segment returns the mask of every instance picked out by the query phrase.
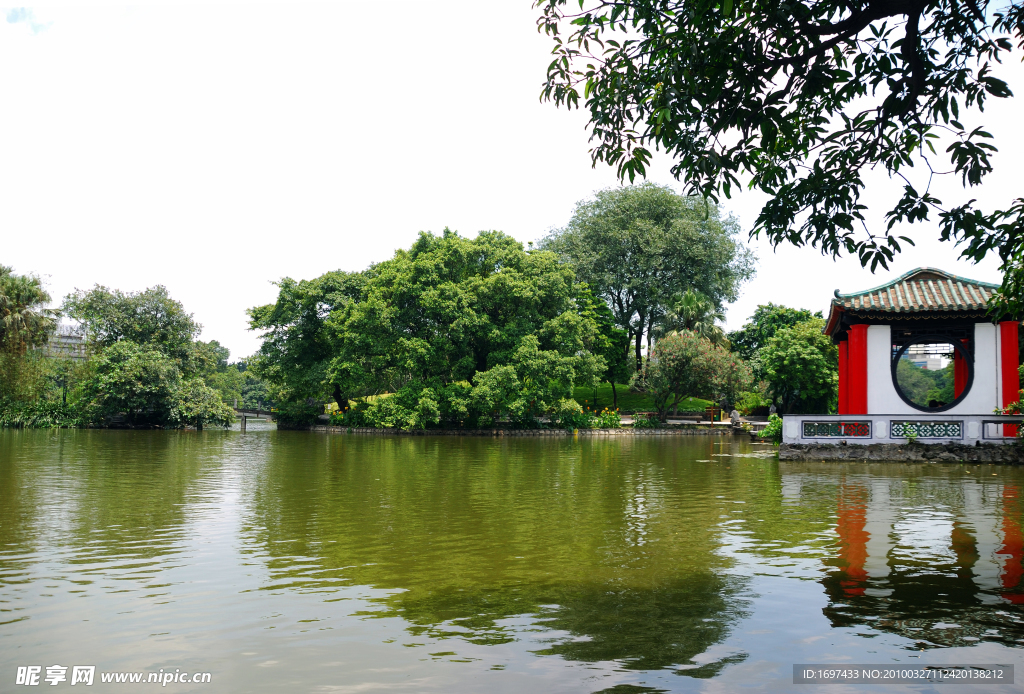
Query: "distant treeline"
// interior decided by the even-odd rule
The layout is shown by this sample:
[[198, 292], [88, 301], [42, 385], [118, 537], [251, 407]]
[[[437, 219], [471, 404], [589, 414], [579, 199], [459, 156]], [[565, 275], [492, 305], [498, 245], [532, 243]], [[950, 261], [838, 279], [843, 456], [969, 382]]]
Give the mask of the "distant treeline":
[[[226, 426], [235, 420], [230, 404], [270, 403], [265, 384], [247, 369], [245, 362], [229, 363], [229, 351], [216, 341], [203, 342], [197, 339], [201, 327], [161, 285], [133, 294], [98, 286], [90, 290], [77, 291], [65, 298], [60, 309], [46, 308], [51, 299], [36, 276], [14, 274], [10, 268], [0, 266], [0, 305], [2, 349], [0, 353], [0, 426], [30, 427], [69, 426], [180, 427]], [[86, 359], [80, 359], [77, 350], [45, 349], [63, 316], [76, 322], [75, 334], [83, 336]]]

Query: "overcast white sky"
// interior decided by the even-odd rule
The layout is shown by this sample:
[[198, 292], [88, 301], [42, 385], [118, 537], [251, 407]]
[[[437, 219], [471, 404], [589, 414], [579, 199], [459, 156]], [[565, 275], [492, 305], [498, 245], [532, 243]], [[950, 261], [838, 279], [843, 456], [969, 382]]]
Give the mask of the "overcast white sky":
[[[530, 0], [436, 1], [428, 2], [345, 2], [278, 5], [235, 3], [193, 5], [41, 6], [31, 10], [3, 9], [0, 19], [0, 122], [5, 137], [0, 157], [3, 251], [0, 262], [44, 277], [54, 298], [97, 283], [132, 291], [163, 283], [204, 326], [203, 339], [219, 339], [237, 357], [255, 352], [259, 338], [246, 330], [245, 308], [274, 300], [272, 281], [284, 276], [309, 279], [332, 269], [358, 270], [410, 244], [418, 231], [450, 228], [471, 236], [481, 229], [500, 229], [526, 242], [566, 223], [576, 202], [617, 182], [611, 168], [591, 169], [584, 115], [537, 101], [551, 45], [537, 30]], [[955, 247], [937, 242], [937, 224], [918, 224], [909, 233], [918, 243], [886, 273], [871, 275], [853, 258], [834, 263], [812, 249], [772, 249], [762, 242], [752, 243], [759, 257], [758, 274], [727, 313], [730, 330], [740, 326], [760, 302], [826, 310], [834, 288], [850, 291], [874, 286], [917, 266], [931, 265], [981, 280], [1000, 281], [994, 259], [977, 266], [958, 261]], [[999, 141], [995, 175], [971, 195], [995, 207], [1020, 195], [1020, 103], [992, 104], [983, 120]], [[747, 192], [725, 203], [749, 230], [763, 199]], [[864, 201], [881, 216], [898, 187], [881, 178]], [[1000, 72], [1016, 93], [1024, 92], [1024, 71], [1016, 60]], [[656, 160], [649, 179], [675, 186], [663, 157]], [[948, 204], [964, 198], [952, 180], [939, 191]]]

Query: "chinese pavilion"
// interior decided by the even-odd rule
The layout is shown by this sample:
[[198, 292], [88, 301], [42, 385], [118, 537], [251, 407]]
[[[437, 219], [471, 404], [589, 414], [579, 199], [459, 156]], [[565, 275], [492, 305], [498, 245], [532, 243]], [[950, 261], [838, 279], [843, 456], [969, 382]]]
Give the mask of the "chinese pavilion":
[[932, 268], [917, 268], [884, 285], [865, 291], [843, 294], [836, 290], [825, 330], [839, 348], [839, 415], [986, 414], [1017, 400], [1020, 387], [1018, 373], [1018, 321], [991, 322], [985, 307], [998, 285], [963, 278]]

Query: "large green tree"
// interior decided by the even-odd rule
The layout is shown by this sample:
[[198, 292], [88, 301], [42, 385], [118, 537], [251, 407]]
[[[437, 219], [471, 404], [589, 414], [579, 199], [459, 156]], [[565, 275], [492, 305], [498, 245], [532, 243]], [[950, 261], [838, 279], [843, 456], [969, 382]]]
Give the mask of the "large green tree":
[[[1024, 287], [1024, 197], [1006, 201], [1001, 209], [981, 210], [968, 193], [946, 203], [932, 193], [932, 178], [944, 172], [961, 180], [965, 188], [979, 185], [992, 169], [993, 137], [980, 125], [979, 114], [989, 98], [1008, 98], [1012, 92], [994, 69], [1024, 38], [1024, 3], [1013, 0], [999, 8], [984, 0], [808, 0], [781, 3], [771, 0], [536, 0], [540, 26], [555, 42], [542, 97], [571, 108], [583, 106], [589, 111], [593, 161], [615, 165], [622, 179], [644, 174], [654, 148], [664, 150], [675, 159], [673, 172], [694, 194], [717, 200], [744, 184], [769, 196], [752, 229], [775, 243], [811, 244], [830, 254], [853, 253], [866, 265], [884, 267], [908, 239], [898, 235], [899, 223], [938, 220], [941, 239], [961, 242], [964, 256], [977, 261], [994, 249], [1004, 263], [1005, 309], [1020, 311]], [[864, 228], [866, 171], [884, 170], [903, 190], [886, 215], [886, 228]]]
[[596, 294], [607, 301], [619, 326], [626, 331], [633, 346], [637, 369], [641, 367], [642, 337], [647, 334], [649, 346], [654, 331], [665, 314], [673, 297], [691, 289], [698, 291], [718, 307], [737, 298], [739, 286], [753, 274], [753, 255], [735, 238], [739, 230], [738, 222], [732, 217], [722, 218], [718, 207], [697, 198], [681, 196], [668, 187], [646, 183], [641, 185], [597, 191], [593, 199], [579, 202], [569, 223], [543, 240], [542, 247], [557, 253], [571, 265], [581, 280], [587, 282]]
[[165, 423], [170, 419], [172, 399], [181, 382], [181, 373], [176, 363], [162, 351], [153, 346], [141, 345], [129, 340], [121, 340], [107, 347], [95, 357], [92, 375], [85, 388], [87, 394], [84, 406], [88, 418], [96, 423], [107, 423], [119, 417], [129, 426], [157, 426]]
[[175, 362], [186, 375], [208, 370], [210, 359], [216, 359], [216, 351], [196, 344], [201, 327], [179, 302], [171, 298], [165, 287], [158, 285], [139, 292], [126, 292], [97, 285], [91, 290], [78, 290], [64, 298], [63, 311], [84, 326], [90, 343], [94, 348], [103, 349], [122, 341], [127, 341], [159, 350]]
[[65, 298], [63, 307], [67, 315], [81, 323], [88, 338], [91, 352], [91, 373], [83, 380], [80, 407], [84, 419], [100, 425], [122, 422], [129, 426], [194, 426], [201, 430], [206, 423], [225, 427], [234, 420], [233, 413], [221, 399], [218, 376], [227, 370], [230, 351], [215, 340], [207, 342], [197, 340], [201, 327], [179, 302], [173, 299], [162, 285], [139, 292], [126, 292], [97, 285], [89, 291], [77, 290]]
[[827, 413], [836, 411], [838, 396], [838, 350], [829, 336], [822, 334], [825, 322], [822, 318], [813, 318], [788, 327], [779, 329], [758, 354], [760, 376], [767, 382], [770, 395], [784, 414], [797, 413]]
[[146, 426], [195, 427], [201, 430], [205, 424], [227, 426], [234, 421], [234, 413], [221, 399], [218, 393], [198, 376], [184, 378], [177, 362], [155, 345], [138, 344], [130, 340], [119, 340], [95, 354], [91, 373], [83, 386], [84, 396], [80, 409], [85, 419], [95, 424], [106, 425], [123, 420], [123, 424], [133, 427]]
[[366, 279], [372, 274], [372, 269], [367, 272], [354, 273], [339, 271], [329, 272], [315, 279], [297, 281], [287, 277], [278, 282], [279, 292], [275, 303], [249, 309], [250, 328], [262, 333], [262, 346], [250, 364], [253, 372], [270, 386], [273, 397], [280, 400], [323, 399], [333, 398], [343, 407], [351, 393], [343, 393], [340, 385], [329, 377], [329, 368], [338, 346], [335, 331], [327, 327], [326, 322], [333, 313], [344, 311], [347, 306], [364, 298]]
[[597, 324], [587, 309], [588, 290], [553, 253], [523, 250], [522, 244], [499, 232], [484, 232], [469, 240], [447, 230], [440, 237], [424, 232], [410, 248], [360, 274], [333, 273], [308, 283], [283, 280], [277, 303], [250, 310], [252, 328], [266, 331], [255, 369], [291, 400], [335, 398], [343, 408], [351, 398], [387, 393], [392, 395], [374, 400], [368, 412], [379, 422], [405, 427], [468, 422], [484, 417], [530, 420], [570, 395], [575, 385], [591, 385], [605, 366], [590, 350], [597, 336]]

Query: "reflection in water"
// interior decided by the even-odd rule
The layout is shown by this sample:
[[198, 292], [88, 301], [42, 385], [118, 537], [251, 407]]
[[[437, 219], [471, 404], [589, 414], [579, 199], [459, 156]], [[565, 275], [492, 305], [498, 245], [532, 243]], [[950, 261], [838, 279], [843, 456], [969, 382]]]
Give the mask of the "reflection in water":
[[[254, 512], [245, 525], [259, 529], [252, 541], [263, 545], [274, 580], [266, 587], [320, 590], [347, 583], [397, 590], [377, 600], [376, 618], [402, 617], [413, 637], [437, 639], [455, 637], [473, 644], [492, 645], [515, 641], [521, 627], [504, 623], [517, 615], [536, 615], [533, 627], [550, 633], [537, 653], [584, 661], [616, 661], [630, 669], [656, 669], [684, 665], [722, 639], [742, 612], [741, 579], [722, 574], [727, 563], [715, 552], [719, 540], [714, 520], [723, 505], [699, 490], [716, 486], [710, 469], [697, 475], [665, 463], [685, 452], [676, 450], [664, 460], [650, 454], [663, 451], [644, 440], [621, 440], [597, 446], [536, 440], [501, 443], [468, 438], [455, 449], [447, 439], [306, 439], [310, 463], [297, 469], [291, 455], [273, 455], [252, 493]], [[691, 674], [697, 675], [716, 671], [714, 662]]]
[[[132, 590], [119, 584], [144, 585], [160, 594], [162, 572], [175, 566], [187, 514], [186, 497], [200, 475], [206, 461], [219, 457], [217, 446], [188, 439], [154, 436], [149, 432], [125, 432], [115, 439], [92, 431], [13, 431], [0, 434], [0, 563], [0, 585], [18, 586], [30, 583], [30, 569], [38, 552], [51, 551], [61, 557], [61, 573], [53, 580], [66, 580], [74, 586], [69, 592], [77, 596]], [[0, 623], [30, 619], [27, 606], [5, 595], [0, 598]], [[45, 446], [47, 462], [40, 466], [38, 444]]]
[[778, 463], [742, 440], [661, 437], [571, 440], [332, 436], [274, 430], [259, 432], [0, 432], [0, 679], [20, 663], [97, 662], [101, 669], [207, 668], [229, 690], [278, 690], [298, 683], [352, 690], [649, 692], [694, 691], [720, 682], [730, 689], [753, 683], [788, 692], [793, 662], [898, 662], [917, 655], [1018, 663], [1023, 638], [1021, 469], [950, 465]]

